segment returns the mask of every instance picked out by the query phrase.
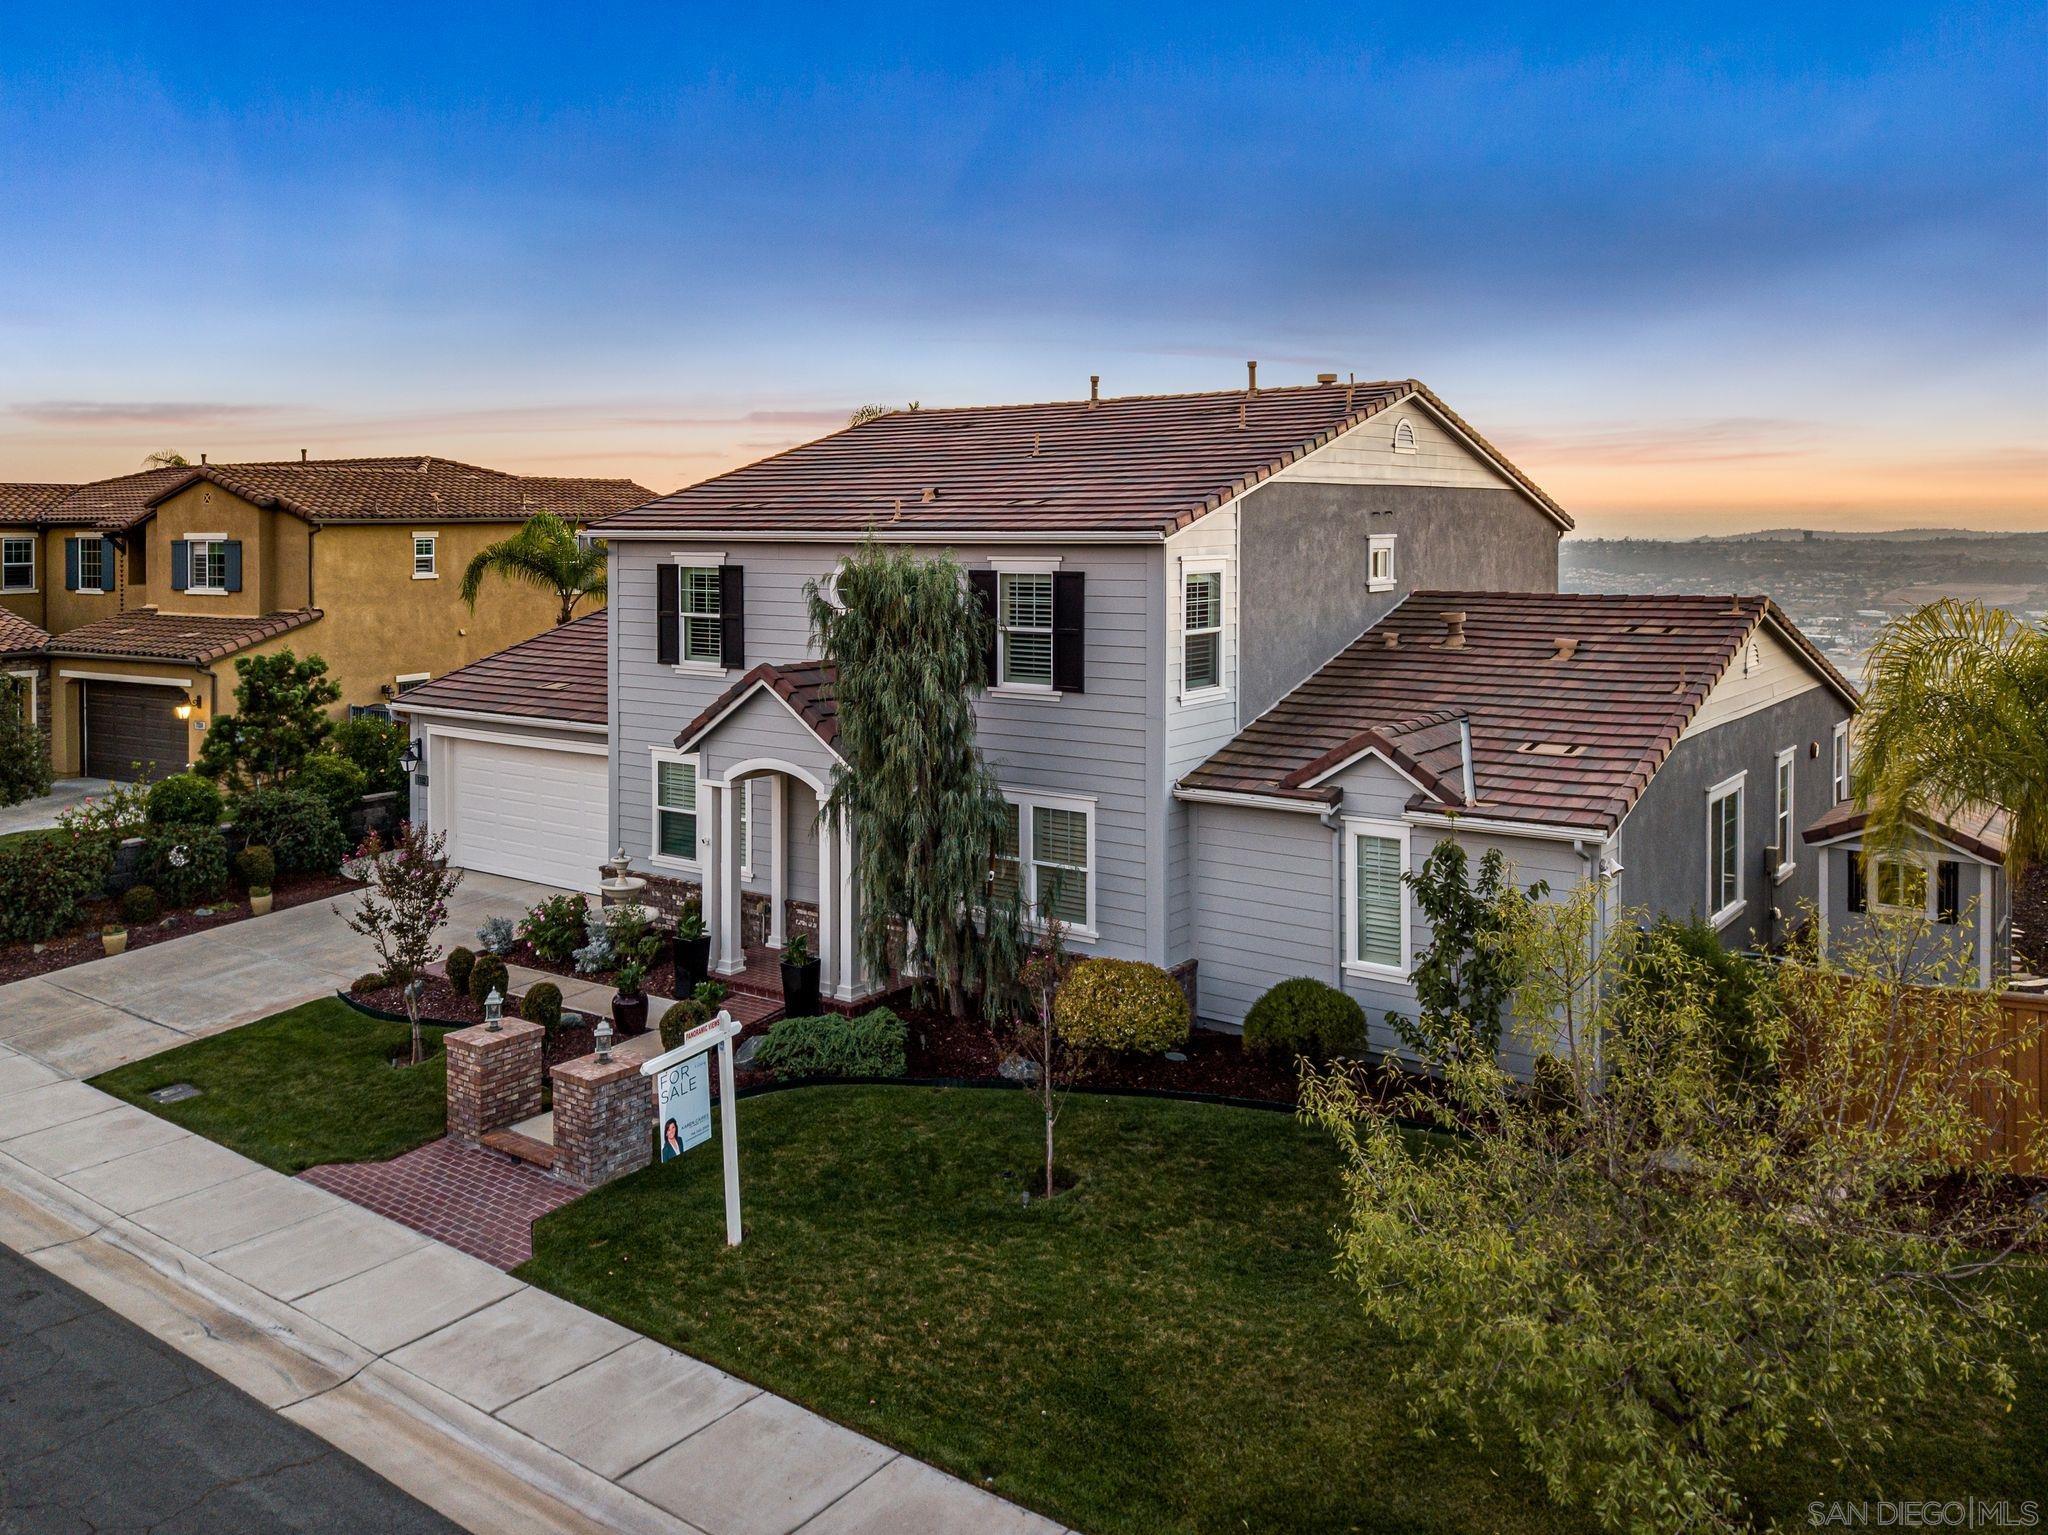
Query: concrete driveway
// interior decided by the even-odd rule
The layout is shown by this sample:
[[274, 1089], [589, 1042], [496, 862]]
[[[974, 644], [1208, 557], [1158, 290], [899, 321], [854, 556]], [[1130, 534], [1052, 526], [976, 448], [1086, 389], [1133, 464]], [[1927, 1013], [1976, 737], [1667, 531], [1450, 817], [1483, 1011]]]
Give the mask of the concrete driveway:
[[[348, 930], [345, 917], [354, 897], [342, 896], [255, 918], [0, 987], [0, 1042], [70, 1078], [90, 1076], [195, 1038], [246, 1023], [341, 988], [376, 964], [370, 942]], [[546, 886], [470, 872], [455, 893], [443, 944], [474, 944], [475, 930], [487, 916], [516, 916], [552, 890]]]
[[50, 794], [0, 809], [0, 835], [56, 827], [60, 814], [86, 799], [101, 794], [113, 786], [112, 781], [94, 778], [68, 778], [56, 780]]

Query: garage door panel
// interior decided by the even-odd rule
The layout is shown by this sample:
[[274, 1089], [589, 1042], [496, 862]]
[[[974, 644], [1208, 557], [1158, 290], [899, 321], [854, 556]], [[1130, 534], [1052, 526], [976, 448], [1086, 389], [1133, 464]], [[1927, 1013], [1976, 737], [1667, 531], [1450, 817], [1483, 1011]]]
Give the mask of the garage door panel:
[[187, 727], [173, 712], [183, 697], [183, 689], [155, 685], [84, 681], [84, 769], [88, 776], [127, 780], [134, 776], [136, 763], [141, 763], [144, 777], [151, 780], [181, 771], [188, 765]]
[[454, 780], [449, 840], [454, 860], [463, 867], [589, 891], [596, 889], [600, 865], [608, 855], [608, 775], [606, 759], [601, 755], [465, 740], [451, 741]]

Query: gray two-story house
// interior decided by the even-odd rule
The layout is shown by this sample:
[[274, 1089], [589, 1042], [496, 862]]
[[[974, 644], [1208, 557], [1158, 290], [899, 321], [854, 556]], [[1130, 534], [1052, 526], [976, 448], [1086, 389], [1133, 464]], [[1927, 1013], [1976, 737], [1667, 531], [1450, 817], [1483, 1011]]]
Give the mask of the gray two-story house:
[[[1401, 879], [1441, 836], [1505, 849], [1524, 877], [1558, 889], [1604, 871], [1620, 902], [1712, 917], [1733, 944], [1775, 937], [1816, 889], [1792, 828], [1827, 802], [1826, 746], [1856, 695], [1762, 598], [1589, 598], [1556, 593], [1557, 545], [1570, 517], [1420, 383], [1401, 381], [895, 412], [599, 521], [612, 561], [604, 678], [500, 659], [500, 674], [549, 679], [480, 693], [503, 741], [544, 734], [545, 689], [604, 692], [607, 836], [643, 874], [700, 886], [718, 968], [730, 973], [798, 930], [814, 937], [828, 995], [847, 1004], [881, 984], [857, 969], [852, 848], [816, 814], [838, 762], [831, 667], [814, 654], [803, 592], [868, 537], [952, 553], [994, 619], [988, 685], [975, 704], [980, 743], [1014, 810], [998, 873], [1038, 900], [1054, 891], [1076, 951], [1154, 961], [1182, 975], [1204, 1020], [1234, 1025], [1266, 986], [1301, 973], [1344, 985], [1378, 1014], [1414, 1006], [1406, 974], [1426, 934]], [[415, 696], [415, 729], [477, 732], [457, 673]], [[571, 749], [596, 751], [588, 698]]]

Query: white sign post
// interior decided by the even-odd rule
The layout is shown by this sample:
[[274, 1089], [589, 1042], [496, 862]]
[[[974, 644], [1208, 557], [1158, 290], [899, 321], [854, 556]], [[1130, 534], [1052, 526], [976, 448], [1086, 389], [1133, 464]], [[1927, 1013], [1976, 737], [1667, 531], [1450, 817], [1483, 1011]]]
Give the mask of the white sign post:
[[689, 1031], [680, 1047], [649, 1059], [640, 1066], [642, 1076], [655, 1078], [657, 1110], [662, 1134], [662, 1160], [667, 1160], [709, 1137], [708, 1079], [703, 1058], [714, 1046], [718, 1052], [720, 1114], [728, 1245], [738, 1246], [742, 1239], [738, 1167], [733, 1042], [743, 1028], [722, 1009], [714, 1020]]

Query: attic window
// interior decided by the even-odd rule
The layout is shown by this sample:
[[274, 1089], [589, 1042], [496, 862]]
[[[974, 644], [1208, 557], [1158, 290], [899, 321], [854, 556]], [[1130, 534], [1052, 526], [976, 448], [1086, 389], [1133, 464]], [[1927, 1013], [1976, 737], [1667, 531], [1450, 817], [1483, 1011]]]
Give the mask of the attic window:
[[1583, 745], [1568, 745], [1561, 743], [1545, 741], [1524, 742], [1515, 749], [1521, 754], [1560, 758], [1575, 758], [1583, 755], [1587, 748]]
[[1393, 434], [1393, 452], [1411, 454], [1418, 451], [1416, 435], [1411, 419], [1404, 417], [1396, 422]]

